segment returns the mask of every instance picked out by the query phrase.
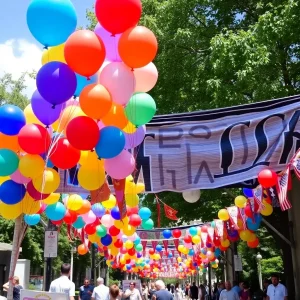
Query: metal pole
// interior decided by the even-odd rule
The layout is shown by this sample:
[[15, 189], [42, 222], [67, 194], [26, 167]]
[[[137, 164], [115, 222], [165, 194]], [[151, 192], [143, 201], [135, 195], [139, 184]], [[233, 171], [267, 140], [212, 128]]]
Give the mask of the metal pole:
[[261, 262], [262, 257], [259, 252], [256, 257], [258, 266], [258, 273], [259, 281], [260, 289], [263, 290], [262, 281], [262, 277]]
[[92, 250], [91, 257], [91, 279], [94, 283], [95, 285], [95, 249], [94, 245], [92, 245], [91, 250]]
[[209, 275], [208, 273], [209, 279], [208, 277], [209, 281], [209, 299], [211, 300], [212, 289], [211, 274], [211, 264], [209, 263], [208, 267], [208, 271]]
[[73, 247], [71, 247], [71, 265], [70, 276], [70, 280], [73, 281], [73, 256], [74, 254]]
[[[234, 274], [235, 276], [234, 275], [234, 280], [238, 282], [239, 284], [239, 275], [240, 275], [239, 271], [236, 271], [236, 266], [234, 266], [235, 270]], [[238, 255], [237, 244], [237, 242], [234, 242], [233, 248], [234, 246], [234, 252], [233, 261], [234, 263], [234, 259], [235, 255]]]

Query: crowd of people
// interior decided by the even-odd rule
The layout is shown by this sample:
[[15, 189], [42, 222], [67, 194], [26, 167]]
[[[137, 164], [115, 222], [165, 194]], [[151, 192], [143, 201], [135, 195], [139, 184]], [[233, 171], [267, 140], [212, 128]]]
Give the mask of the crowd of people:
[[[179, 283], [166, 285], [162, 280], [158, 280], [154, 283], [149, 284], [143, 283], [141, 289], [137, 289], [134, 281], [130, 283], [128, 288], [123, 292], [118, 285], [114, 284], [109, 287], [105, 286], [103, 278], [99, 277], [97, 280], [97, 287], [92, 286], [89, 280], [85, 279], [83, 284], [79, 290], [79, 300], [184, 300], [250, 300], [287, 300], [287, 291], [284, 285], [279, 282], [279, 275], [273, 274], [270, 281], [266, 279], [263, 283], [263, 291], [253, 292], [250, 288], [248, 282], [234, 282], [232, 287], [231, 281], [226, 281], [225, 283], [219, 282], [211, 289], [206, 285], [200, 284], [198, 287], [194, 281], [191, 285], [187, 281], [184, 287], [181, 287]], [[69, 278], [71, 268], [70, 264], [63, 264], [61, 267], [61, 276], [53, 281], [51, 283], [49, 291], [52, 293], [63, 293], [67, 295], [70, 300], [75, 300], [75, 284]], [[13, 300], [19, 300], [22, 287], [19, 283], [19, 278], [15, 276], [12, 281], [13, 287]], [[7, 292], [9, 288], [9, 283], [6, 283], [3, 287]]]

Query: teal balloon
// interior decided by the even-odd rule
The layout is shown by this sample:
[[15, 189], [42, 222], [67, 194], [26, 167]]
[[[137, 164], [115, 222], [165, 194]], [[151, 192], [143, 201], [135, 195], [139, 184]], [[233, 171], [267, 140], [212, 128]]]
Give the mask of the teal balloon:
[[79, 97], [81, 93], [82, 90], [88, 85], [93, 84], [97, 82], [97, 74], [93, 75], [89, 80], [85, 77], [78, 74], [76, 74], [77, 84], [76, 90], [74, 94], [75, 97]]
[[61, 44], [65, 42], [71, 34], [75, 31], [77, 24], [77, 17], [75, 9], [71, 1], [69, 0], [32, 0], [28, 7], [27, 12], [27, 24], [30, 31], [34, 38], [46, 47], [56, 46]]
[[156, 104], [154, 100], [149, 94], [145, 93], [135, 93], [131, 98], [127, 105], [125, 109], [125, 113], [128, 120], [133, 124], [137, 126], [145, 125], [147, 123], [152, 119], [156, 112]]
[[0, 149], [0, 176], [8, 176], [14, 173], [18, 168], [19, 163], [19, 159], [16, 153], [11, 150], [7, 149]]
[[142, 228], [146, 230], [150, 230], [153, 229], [154, 225], [154, 223], [152, 219], [147, 219], [149, 220], [143, 220], [142, 223]]
[[143, 248], [142, 244], [138, 244], [134, 246], [135, 250], [139, 252], [143, 250]]
[[85, 226], [85, 222], [83, 220], [81, 216], [78, 216], [77, 220], [71, 225], [76, 229], [81, 229]]
[[107, 232], [107, 229], [102, 225], [98, 225], [96, 228], [96, 233], [98, 236], [102, 238], [102, 237], [106, 236]]
[[57, 202], [57, 203], [50, 205], [48, 205], [45, 211], [46, 215], [50, 220], [55, 221], [59, 221], [63, 219], [65, 215], [66, 211], [66, 209], [64, 205], [60, 202]]
[[39, 214], [34, 214], [32, 215], [24, 215], [24, 219], [25, 223], [31, 226], [37, 225], [39, 223], [41, 218]]

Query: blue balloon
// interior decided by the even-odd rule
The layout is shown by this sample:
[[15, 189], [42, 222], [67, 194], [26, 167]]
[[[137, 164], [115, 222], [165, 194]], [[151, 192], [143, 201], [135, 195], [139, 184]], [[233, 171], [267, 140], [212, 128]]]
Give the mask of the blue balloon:
[[80, 96], [82, 90], [88, 85], [93, 84], [97, 82], [97, 76], [96, 74], [90, 77], [90, 80], [87, 79], [87, 78], [76, 73], [77, 85], [76, 91], [75, 91], [74, 95], [75, 97], [79, 97], [79, 94]]
[[100, 218], [106, 213], [106, 209], [103, 207], [101, 203], [96, 203], [94, 204], [93, 204], [91, 208], [93, 212], [96, 216], [96, 217]]
[[116, 220], [120, 220], [121, 219], [121, 215], [118, 206], [117, 208], [116, 206], [111, 209], [111, 214], [112, 218]]
[[100, 130], [100, 137], [98, 142], [95, 148], [96, 152], [99, 157], [100, 158], [109, 159], [114, 157], [121, 153], [125, 146], [125, 138], [124, 134], [119, 128], [112, 126], [108, 126]]
[[254, 221], [252, 218], [248, 218], [246, 222], [247, 226], [248, 229], [254, 231], [258, 230], [260, 226], [262, 218], [261, 214], [255, 214], [254, 217]]
[[84, 227], [85, 226], [85, 222], [83, 220], [81, 216], [78, 216], [77, 220], [71, 225], [76, 229], [80, 229]]
[[169, 253], [168, 256], [170, 258], [174, 257], [173, 256], [172, 253]]
[[54, 166], [54, 164], [50, 161], [52, 160], [48, 159], [47, 166], [49, 168], [53, 168]]
[[190, 229], [189, 227], [189, 233], [192, 235], [190, 236], [194, 236], [197, 235], [198, 231], [196, 227], [191, 227]]
[[51, 220], [55, 221], [59, 221], [63, 219], [65, 215], [66, 211], [66, 209], [64, 205], [60, 202], [57, 202], [57, 203], [47, 206], [46, 210], [45, 211], [47, 217]]
[[61, 44], [65, 42], [71, 33], [75, 31], [77, 24], [77, 17], [75, 9], [71, 1], [69, 0], [32, 0], [27, 10], [27, 24], [30, 31], [35, 38], [37, 40], [46, 47], [51, 46], [56, 46]]
[[216, 248], [214, 253], [215, 257], [219, 257], [221, 254], [221, 250], [218, 248]]
[[105, 236], [101, 238], [101, 242], [103, 245], [104, 246], [109, 246], [112, 242], [112, 238], [111, 236], [107, 234], [106, 236], [105, 234]]
[[139, 211], [138, 213], [142, 220], [146, 220], [150, 218], [151, 217], [151, 213], [150, 209], [146, 207], [142, 207]]
[[26, 193], [26, 189], [24, 185], [23, 184], [19, 184], [11, 180], [6, 180], [8, 181], [3, 182], [1, 186], [0, 187], [0, 198], [3, 203], [10, 205], [16, 204], [20, 202], [24, 197]]
[[247, 188], [243, 188], [243, 192], [246, 197], [249, 198], [253, 197], [253, 193], [252, 189]]
[[164, 238], [167, 239], [171, 238], [172, 236], [172, 232], [169, 230], [167, 229], [162, 232], [164, 233], [162, 233]]
[[73, 96], [76, 89], [77, 82], [75, 73], [72, 71], [68, 65], [61, 62], [54, 61], [48, 63], [41, 67], [41, 68], [37, 74], [36, 81], [37, 89], [40, 94], [47, 102], [51, 103], [54, 107], [67, 101]]
[[39, 214], [34, 214], [32, 215], [24, 215], [24, 219], [25, 223], [31, 226], [37, 225], [39, 223], [41, 218]]
[[161, 252], [163, 249], [161, 245], [157, 245], [156, 247], [156, 251]]
[[18, 107], [14, 105], [11, 105], [7, 104], [0, 107], [0, 132], [1, 132], [6, 135], [17, 135], [21, 129], [26, 123], [26, 120], [23, 111]]
[[193, 256], [195, 253], [193, 249], [189, 249], [189, 253], [188, 254], [189, 256]]

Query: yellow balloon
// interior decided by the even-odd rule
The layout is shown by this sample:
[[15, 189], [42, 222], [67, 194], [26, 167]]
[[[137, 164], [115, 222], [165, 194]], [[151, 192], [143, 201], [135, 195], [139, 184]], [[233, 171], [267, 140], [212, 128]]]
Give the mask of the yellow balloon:
[[18, 203], [13, 205], [8, 205], [0, 201], [0, 213], [3, 218], [9, 220], [13, 220], [19, 217], [22, 213], [22, 211], [21, 202]]
[[124, 255], [125, 260], [126, 259], [127, 260], [131, 259], [130, 255], [127, 253]]
[[126, 262], [126, 259], [123, 257], [120, 258], [120, 263], [123, 264], [127, 263]]
[[241, 195], [239, 197], [238, 195], [235, 199], [235, 205], [240, 208], [244, 208], [244, 207], [247, 202], [247, 198]]
[[40, 155], [36, 155], [26, 154], [20, 158], [19, 165], [19, 170], [22, 175], [28, 178], [32, 178], [33, 179], [37, 177], [42, 175], [45, 167], [45, 163], [44, 161]]
[[121, 230], [122, 228], [123, 230], [124, 224], [121, 220], [115, 220], [114, 222], [114, 226], [119, 229]]
[[256, 238], [256, 234], [252, 233], [251, 233], [249, 238], [248, 241], [249, 242], [254, 242], [255, 241], [257, 237]]
[[227, 210], [226, 209], [222, 209], [218, 212], [218, 216], [220, 220], [225, 221], [229, 220], [229, 214]]
[[71, 194], [73, 195], [70, 195], [67, 201], [67, 208], [72, 211], [76, 211], [80, 209], [81, 208], [83, 204], [83, 200], [81, 196], [76, 194]]
[[129, 121], [126, 126], [122, 129], [123, 131], [124, 132], [129, 134], [133, 134], [135, 131], [136, 133], [137, 127]]
[[212, 266], [212, 268], [217, 269], [218, 268], [218, 264], [214, 264], [210, 266]]
[[83, 166], [90, 168], [94, 168], [95, 169], [99, 167], [104, 167], [104, 160], [102, 159], [98, 159], [98, 156], [96, 152], [94, 151], [81, 151], [81, 154], [79, 162], [80, 165]]
[[251, 240], [251, 235], [252, 233], [248, 230], [242, 230], [242, 232], [241, 230], [239, 234], [241, 239], [241, 240], [245, 241], [249, 241], [250, 238]]
[[99, 242], [99, 238], [95, 232], [93, 235], [88, 235], [88, 238], [91, 243], [97, 243], [98, 240]]
[[66, 63], [64, 55], [64, 48], [65, 44], [60, 44], [60, 45], [52, 47], [50, 47], [47, 49], [43, 51], [42, 58], [42, 65], [44, 65], [49, 62], [56, 61]]
[[25, 214], [31, 215], [32, 214], [36, 214], [40, 209], [40, 201], [37, 201], [31, 197], [28, 193], [26, 193], [24, 198], [23, 199], [20, 203], [21, 203], [22, 212]]
[[125, 189], [125, 194], [139, 194], [145, 191], [145, 185], [143, 183], [139, 183], [135, 184], [134, 182], [126, 182]]
[[53, 129], [57, 132], [63, 132], [66, 128], [69, 122], [76, 117], [81, 116], [86, 116], [79, 106], [71, 106], [73, 105], [66, 107], [62, 112], [59, 119], [54, 123], [52, 125]]
[[112, 248], [110, 252], [112, 256], [113, 255], [115, 256], [119, 253], [119, 249], [118, 249], [114, 247], [115, 248]]
[[116, 206], [116, 200], [115, 196], [111, 194], [108, 200], [102, 202], [101, 204], [102, 204], [104, 208], [109, 209], [110, 209]]
[[123, 223], [127, 225], [129, 224], [129, 217], [127, 216], [125, 216], [122, 220]]
[[0, 177], [0, 185], [4, 182], [11, 179], [10, 178], [9, 176], [3, 176], [5, 177]]
[[264, 209], [263, 209], [259, 212], [264, 216], [268, 216], [272, 214], [273, 212], [273, 208], [270, 204], [266, 203], [264, 203]]
[[33, 184], [36, 190], [42, 193], [49, 194], [55, 192], [58, 188], [60, 184], [60, 177], [58, 173], [58, 172], [53, 169], [49, 168], [46, 168], [42, 175], [38, 176], [38, 177], [33, 179]]
[[135, 194], [125, 194], [125, 200], [126, 204], [130, 207], [136, 207], [139, 203], [139, 197]]
[[47, 198], [43, 200], [45, 204], [49, 205], [54, 204], [58, 202], [60, 198], [60, 194], [58, 193], [51, 193]]
[[31, 104], [29, 104], [29, 106], [28, 104], [24, 110], [24, 115], [26, 120], [26, 124], [39, 124], [44, 126], [37, 118], [34, 113], [32, 109]]
[[130, 225], [125, 225], [123, 228], [123, 233], [128, 236], [132, 236], [136, 231], [136, 228]]
[[136, 193], [139, 194], [144, 192], [145, 191], [145, 187], [144, 183], [137, 183], [136, 186]]
[[105, 180], [105, 172], [103, 167], [97, 168], [88, 168], [82, 165], [79, 169], [78, 174], [78, 181], [81, 187], [89, 191], [97, 190], [99, 188], [104, 184]]
[[201, 240], [199, 236], [197, 235], [196, 235], [192, 237], [192, 242], [195, 244], [199, 244]]
[[179, 245], [178, 247], [178, 251], [182, 253], [184, 250], [184, 246], [183, 245]]
[[221, 245], [224, 247], [229, 247], [230, 245], [230, 241], [227, 239], [221, 241]]

